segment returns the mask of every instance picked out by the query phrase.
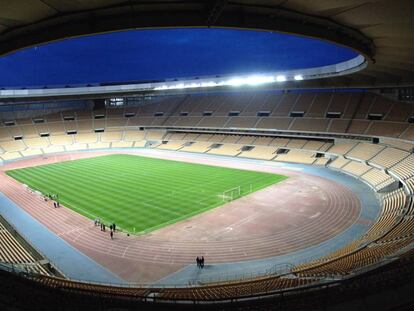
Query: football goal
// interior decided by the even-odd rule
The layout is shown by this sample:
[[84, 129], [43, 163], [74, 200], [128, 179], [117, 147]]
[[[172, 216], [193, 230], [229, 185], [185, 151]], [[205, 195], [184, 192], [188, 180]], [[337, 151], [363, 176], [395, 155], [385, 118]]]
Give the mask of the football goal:
[[240, 197], [241, 195], [241, 186], [239, 186], [227, 190], [223, 192], [222, 196], [223, 202], [229, 202], [234, 200]]

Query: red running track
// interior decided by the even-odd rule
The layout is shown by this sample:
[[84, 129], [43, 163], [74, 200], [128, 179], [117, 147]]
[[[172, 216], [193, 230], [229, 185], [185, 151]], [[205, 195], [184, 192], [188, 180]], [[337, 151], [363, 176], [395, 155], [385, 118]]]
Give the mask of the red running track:
[[[0, 191], [49, 229], [91, 258], [121, 277], [132, 282], [147, 283], [154, 282], [193, 262], [196, 256], [203, 255], [207, 258], [209, 263], [221, 263], [265, 258], [284, 254], [315, 245], [334, 237], [357, 221], [361, 208], [359, 199], [347, 188], [330, 180], [277, 167], [263, 166], [236, 160], [229, 162], [216, 157], [202, 156], [193, 157], [189, 154], [181, 154], [155, 151], [151, 156], [156, 157], [173, 158], [177, 160], [279, 173], [291, 177], [284, 181], [222, 206], [143, 236], [130, 236], [117, 232], [113, 241], [109, 236], [109, 232], [101, 232], [99, 228], [94, 226], [93, 221], [67, 208], [54, 209], [52, 202], [46, 202], [39, 196], [5, 174], [4, 170], [109, 154], [114, 152], [106, 152], [65, 154], [19, 161], [5, 165], [0, 173]], [[148, 156], [148, 151], [141, 154]]]

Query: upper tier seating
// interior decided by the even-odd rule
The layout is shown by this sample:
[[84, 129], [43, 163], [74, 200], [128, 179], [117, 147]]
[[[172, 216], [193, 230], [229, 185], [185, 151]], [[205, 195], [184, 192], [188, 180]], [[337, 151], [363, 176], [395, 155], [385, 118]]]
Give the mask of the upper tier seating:
[[322, 141], [308, 140], [302, 148], [304, 149], [311, 150], [319, 150], [326, 144]]
[[286, 145], [287, 148], [296, 148], [300, 149], [300, 148], [304, 147], [305, 144], [309, 142], [308, 141], [304, 139], [291, 139]]

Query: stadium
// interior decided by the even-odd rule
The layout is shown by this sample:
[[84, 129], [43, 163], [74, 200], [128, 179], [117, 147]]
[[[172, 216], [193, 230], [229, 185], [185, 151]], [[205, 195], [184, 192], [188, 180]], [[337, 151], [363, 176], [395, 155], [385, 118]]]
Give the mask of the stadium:
[[302, 1], [85, 1], [30, 0], [0, 3], [0, 304], [2, 310], [347, 310], [413, 310], [414, 266], [414, 41], [413, 2], [407, 0], [389, 1]]

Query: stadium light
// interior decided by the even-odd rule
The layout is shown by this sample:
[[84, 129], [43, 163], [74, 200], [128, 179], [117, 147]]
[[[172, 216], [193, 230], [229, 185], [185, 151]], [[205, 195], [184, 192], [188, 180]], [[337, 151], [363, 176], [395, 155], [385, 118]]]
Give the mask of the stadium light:
[[276, 81], [279, 82], [285, 82], [286, 80], [286, 76], [282, 75], [278, 75], [277, 77], [276, 75]]
[[[239, 77], [235, 77], [228, 80], [220, 81], [218, 82], [210, 81], [198, 83], [193, 82], [189, 83], [180, 82], [173, 84], [165, 84], [152, 88], [155, 90], [166, 90], [177, 89], [196, 88], [205, 87], [228, 86], [234, 86], [236, 87], [244, 85], [249, 85], [254, 86], [267, 83], [273, 83], [278, 79], [273, 76], [269, 76], [253, 75], [255, 76]], [[286, 78], [282, 76], [284, 80], [280, 80], [285, 82]]]
[[160, 85], [153, 88], [155, 90], [169, 90], [176, 89], [199, 88], [209, 87], [226, 86], [232, 86], [237, 87], [245, 85], [255, 86], [268, 83], [281, 82], [287, 81], [286, 75], [280, 75], [276, 76], [270, 75], [253, 75], [251, 76], [246, 76], [234, 77], [227, 80], [215, 81], [201, 81], [199, 82], [185, 81], [173, 83], [171, 82], [165, 82], [165, 84]]
[[237, 86], [246, 85], [257, 85], [274, 82], [275, 80], [273, 76], [259, 76], [255, 75], [255, 76], [242, 77], [238, 77], [228, 80], [223, 83], [223, 85]]
[[294, 78], [294, 80], [298, 81], [303, 80], [303, 76], [301, 75], [295, 75]]
[[200, 86], [201, 87], [212, 87], [217, 86], [217, 83], [212, 81], [208, 82], [202, 82]]
[[223, 84], [225, 85], [236, 86], [240, 86], [244, 84], [245, 84], [244, 80], [240, 78], [235, 78], [224, 82]]

